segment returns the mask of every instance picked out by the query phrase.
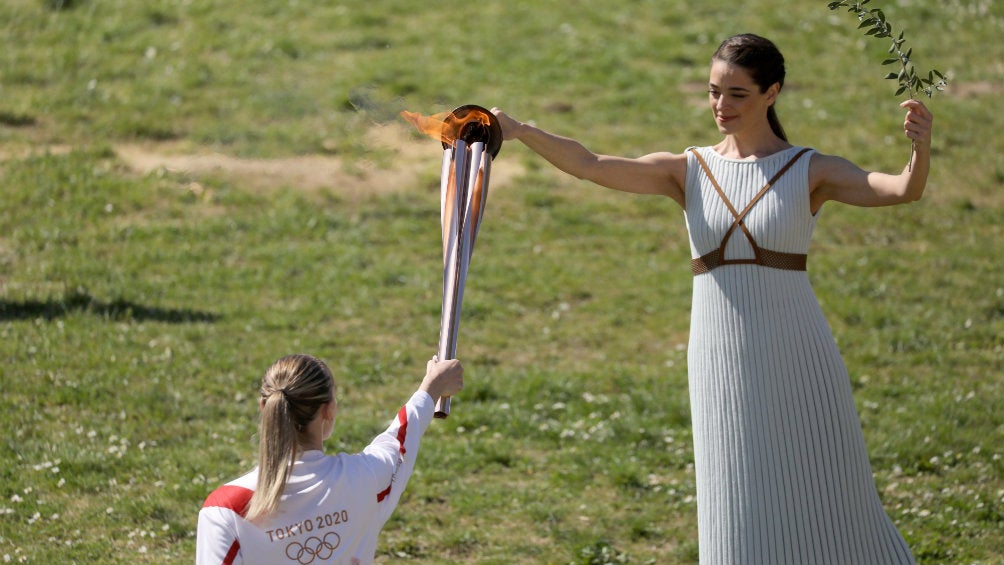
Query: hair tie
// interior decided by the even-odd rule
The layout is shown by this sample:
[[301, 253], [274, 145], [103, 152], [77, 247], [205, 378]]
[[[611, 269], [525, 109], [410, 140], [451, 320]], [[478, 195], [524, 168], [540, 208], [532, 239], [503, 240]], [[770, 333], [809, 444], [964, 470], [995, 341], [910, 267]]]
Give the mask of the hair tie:
[[278, 388], [273, 388], [268, 394], [263, 397], [266, 398], [270, 397], [277, 393], [281, 394], [285, 400], [286, 399], [288, 402], [288, 393], [286, 387], [280, 387]]

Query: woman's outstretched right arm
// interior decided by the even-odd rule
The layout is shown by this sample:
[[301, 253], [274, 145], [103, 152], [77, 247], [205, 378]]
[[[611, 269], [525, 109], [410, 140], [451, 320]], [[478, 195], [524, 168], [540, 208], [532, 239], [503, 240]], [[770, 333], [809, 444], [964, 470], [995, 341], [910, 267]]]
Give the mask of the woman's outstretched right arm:
[[559, 169], [578, 178], [585, 179], [605, 187], [625, 192], [669, 196], [683, 207], [686, 170], [686, 156], [663, 152], [650, 154], [634, 159], [593, 153], [576, 140], [554, 134], [516, 120], [494, 107], [492, 111], [499, 120], [504, 140], [518, 140]]

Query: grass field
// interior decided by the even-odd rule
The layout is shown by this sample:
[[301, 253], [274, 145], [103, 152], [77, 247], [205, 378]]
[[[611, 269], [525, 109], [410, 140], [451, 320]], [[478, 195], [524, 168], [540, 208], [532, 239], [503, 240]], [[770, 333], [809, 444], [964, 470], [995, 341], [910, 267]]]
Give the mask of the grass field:
[[[329, 361], [339, 383], [341, 416], [328, 450], [360, 450], [414, 389], [436, 345], [441, 287], [438, 143], [410, 133], [396, 116], [402, 108], [429, 114], [467, 103], [499, 107], [607, 153], [633, 155], [715, 142], [717, 135], [704, 104], [708, 57], [721, 38], [750, 30], [775, 39], [788, 58], [789, 78], [778, 109], [792, 140], [887, 172], [901, 169], [909, 156], [893, 81], [882, 80], [886, 44], [862, 35], [850, 14], [828, 11], [825, 0], [792, 2], [570, 1], [332, 3], [277, 0], [237, 3], [214, 0], [7, 0], [0, 7], [0, 184], [0, 426], [0, 554], [4, 563], [191, 563], [198, 510], [208, 491], [254, 465], [256, 380], [272, 360], [290, 352], [311, 352]], [[503, 145], [467, 287], [459, 348], [468, 381], [448, 420], [433, 422], [402, 505], [383, 531], [377, 562], [487, 564], [697, 563], [696, 510], [686, 371], [691, 276], [683, 215], [671, 201], [609, 193], [555, 172], [517, 143]], [[1004, 4], [990, 0], [876, 0], [914, 48], [917, 65], [950, 74], [950, 89], [927, 102], [937, 116], [933, 168], [925, 199], [909, 206], [868, 210], [826, 205], [810, 253], [809, 272], [848, 365], [879, 491], [886, 508], [922, 563], [1004, 564], [1004, 163], [998, 100], [1004, 92]]]

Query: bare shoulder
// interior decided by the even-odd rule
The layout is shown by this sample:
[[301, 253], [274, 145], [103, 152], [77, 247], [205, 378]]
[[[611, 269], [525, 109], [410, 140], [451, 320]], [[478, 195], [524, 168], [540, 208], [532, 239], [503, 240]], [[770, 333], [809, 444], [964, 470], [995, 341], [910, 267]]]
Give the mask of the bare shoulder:
[[671, 188], [666, 194], [682, 205], [687, 171], [687, 157], [685, 153], [680, 154], [669, 152], [657, 152], [643, 156], [639, 160], [646, 162], [657, 168], [664, 177]]
[[817, 151], [812, 154], [809, 169], [809, 183], [812, 190], [837, 181], [850, 175], [856, 175], [861, 172], [861, 169], [847, 159], [839, 156], [821, 153]]
[[644, 156], [639, 159], [659, 168], [666, 175], [682, 186], [686, 176], [687, 160], [686, 153], [656, 152]]
[[827, 170], [832, 170], [843, 166], [850, 163], [847, 159], [839, 156], [822, 153], [818, 151], [814, 151], [811, 155], [810, 171], [814, 169]]

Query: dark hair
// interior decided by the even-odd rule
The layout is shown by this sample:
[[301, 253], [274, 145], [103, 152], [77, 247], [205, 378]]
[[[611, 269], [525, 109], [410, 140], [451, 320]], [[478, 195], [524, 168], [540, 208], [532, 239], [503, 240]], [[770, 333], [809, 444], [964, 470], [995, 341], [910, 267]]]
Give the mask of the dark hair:
[[[785, 77], [785, 66], [783, 56], [774, 44], [769, 40], [756, 35], [747, 33], [733, 36], [723, 41], [713, 55], [712, 60], [718, 60], [741, 67], [749, 72], [753, 81], [760, 87], [761, 93], [765, 92], [770, 86], [776, 83], [783, 88]], [[773, 104], [768, 110], [767, 118], [773, 132], [783, 140], [789, 141], [777, 115]]]

